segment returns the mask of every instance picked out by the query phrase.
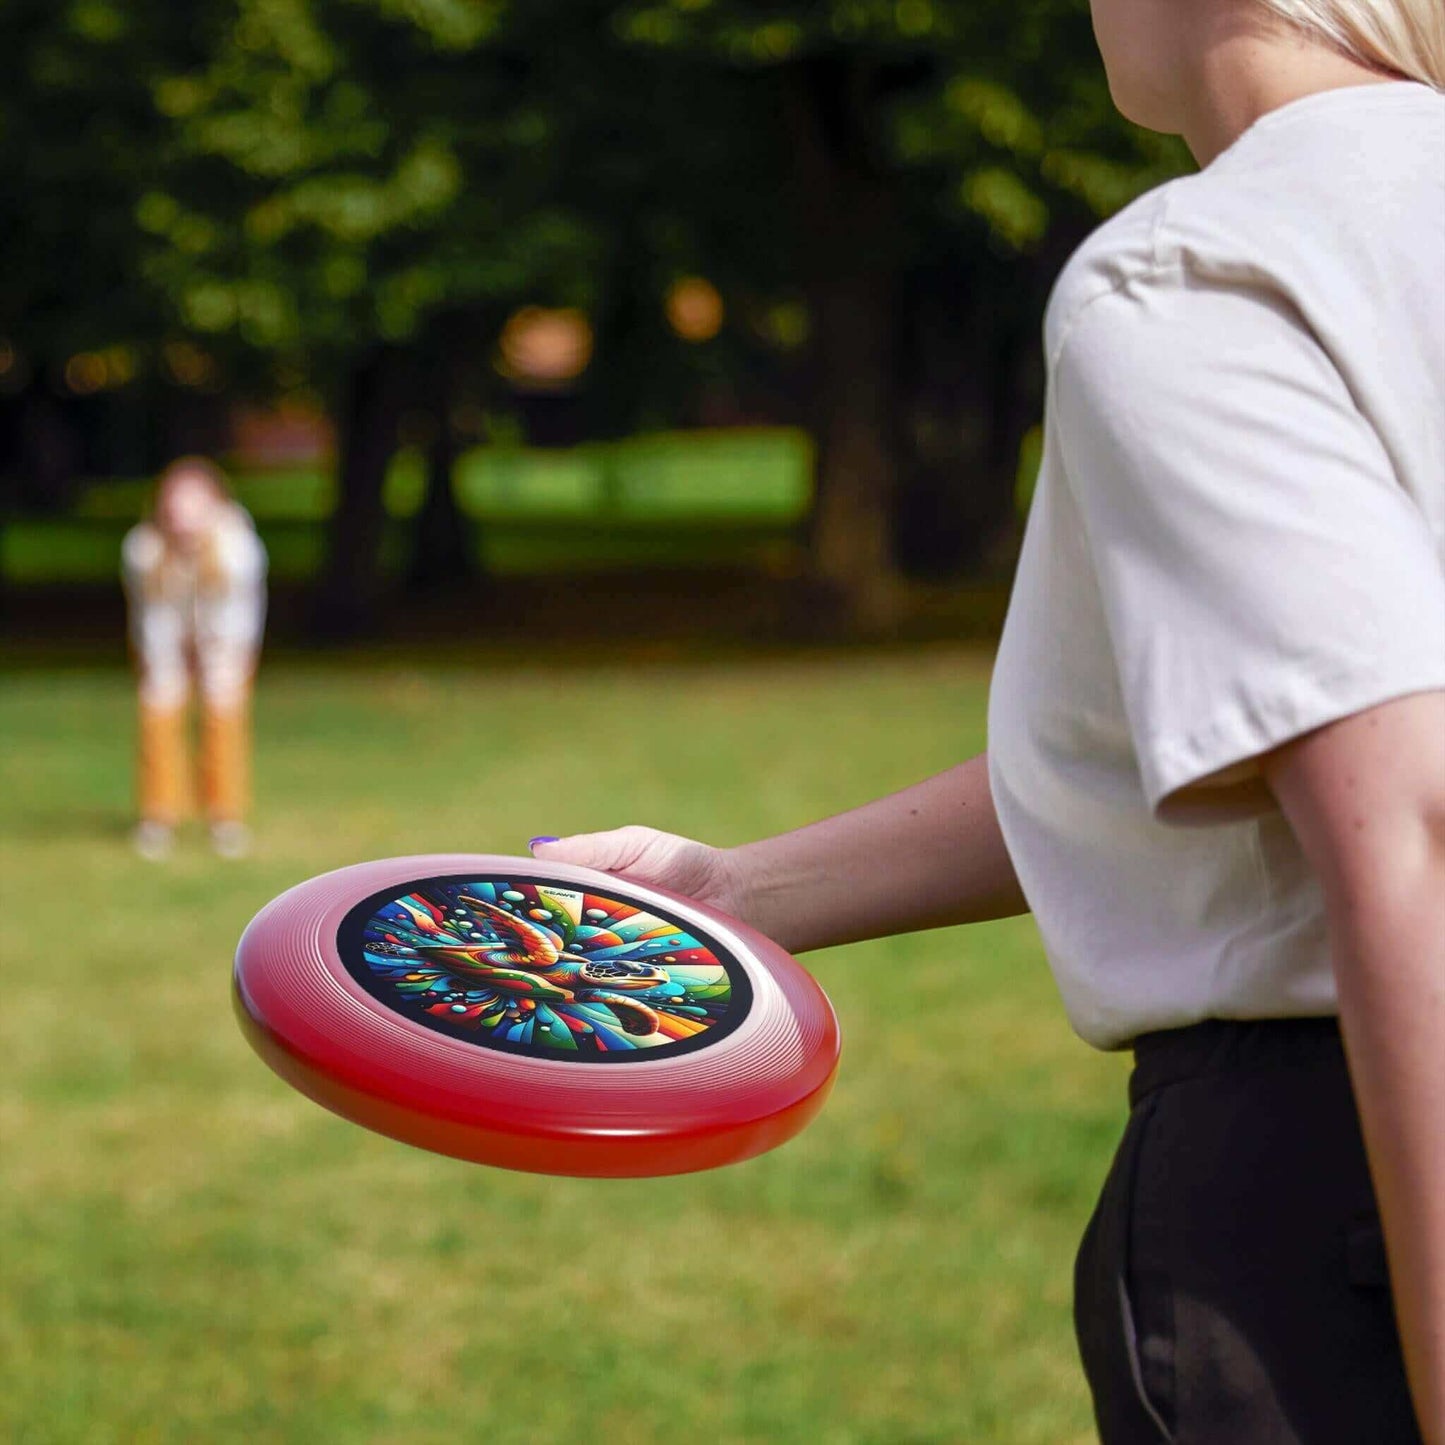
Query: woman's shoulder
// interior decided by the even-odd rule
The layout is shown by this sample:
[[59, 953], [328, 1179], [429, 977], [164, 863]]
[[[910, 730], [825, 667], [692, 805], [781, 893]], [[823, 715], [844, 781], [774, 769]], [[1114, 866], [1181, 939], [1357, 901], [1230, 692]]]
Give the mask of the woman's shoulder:
[[1310, 316], [1330, 309], [1341, 291], [1370, 276], [1409, 276], [1435, 265], [1445, 238], [1445, 99], [1422, 86], [1403, 85], [1316, 94], [1266, 115], [1203, 171], [1174, 179], [1143, 195], [1088, 236], [1062, 270], [1052, 293], [1046, 320], [1047, 354], [1052, 365], [1079, 319], [1100, 299], [1136, 288], [1255, 290]]
[[250, 514], [243, 505], [234, 500], [227, 500], [221, 512], [219, 524], [220, 529], [238, 536], [256, 536], [255, 525]]
[[1093, 232], [1074, 252], [1055, 284], [1046, 315], [1047, 355], [1052, 363], [1080, 319], [1101, 300], [1115, 295], [1152, 288], [1179, 291], [1219, 284], [1232, 288], [1251, 287], [1267, 292], [1279, 291], [1302, 244], [1308, 245], [1315, 208], [1292, 201], [1279, 185], [1261, 184], [1256, 176], [1241, 176], [1228, 168], [1211, 168], [1174, 179], [1144, 194]]
[[231, 502], [227, 506], [215, 530], [214, 541], [217, 559], [225, 572], [236, 581], [264, 571], [266, 566], [266, 551], [249, 514], [239, 503]]
[[1080, 315], [1099, 299], [1122, 290], [1157, 268], [1156, 242], [1173, 193], [1193, 177], [1185, 177], [1164, 184], [1144, 194], [1101, 225], [1082, 242], [1064, 266], [1053, 287], [1045, 315], [1045, 352], [1051, 364]]
[[164, 555], [165, 545], [158, 529], [151, 521], [141, 521], [129, 529], [123, 538], [121, 551], [123, 568], [130, 573], [145, 573], [158, 566]]

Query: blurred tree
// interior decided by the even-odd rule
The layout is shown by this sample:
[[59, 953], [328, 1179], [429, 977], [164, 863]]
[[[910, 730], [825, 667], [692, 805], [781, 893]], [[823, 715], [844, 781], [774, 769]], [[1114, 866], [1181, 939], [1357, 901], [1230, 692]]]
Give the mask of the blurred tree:
[[[641, 53], [616, 33], [613, 5], [596, 0], [534, 0], [525, 6], [472, 0], [240, 0], [215, 8], [200, 63], [155, 85], [156, 105], [172, 122], [162, 180], [138, 200], [136, 218], [151, 238], [143, 274], [173, 299], [188, 329], [218, 345], [271, 355], [323, 387], [340, 422], [340, 492], [319, 614], [328, 630], [343, 633], [369, 626], [377, 600], [382, 481], [404, 409], [448, 403], [433, 419], [433, 479], [415, 547], [434, 551], [456, 515], [443, 504], [444, 466], [455, 445], [451, 417], [457, 385], [469, 331], [474, 351], [489, 352], [509, 310], [526, 302], [573, 306], [594, 313], [606, 360], [590, 375], [584, 409], [592, 435], [619, 435], [670, 411], [657, 397], [676, 385], [678, 340], [663, 329], [661, 298], [671, 274], [705, 253], [729, 257], [718, 269], [765, 285], [772, 281], [768, 225], [738, 214], [736, 180], [750, 167], [769, 169], [758, 148], [769, 140], [746, 112], [751, 87], [711, 64]], [[413, 578], [437, 573], [415, 560]]]
[[186, 63], [186, 41], [167, 24], [167, 8], [150, 0], [123, 5], [110, 0], [81, 0], [59, 7], [40, 0], [11, 0], [0, 12], [0, 335], [8, 360], [1, 382], [14, 416], [16, 467], [12, 478], [27, 506], [58, 507], [83, 460], [82, 440], [69, 415], [68, 396], [95, 393], [136, 374], [138, 350], [157, 345], [170, 322], [156, 296], [134, 282], [140, 243], [132, 217], [134, 200], [154, 178], [167, 127], [150, 102], [150, 83], [169, 66]]
[[[341, 489], [319, 615], [338, 634], [366, 628], [377, 611], [383, 479], [400, 435], [422, 415], [432, 481], [414, 535], [413, 579], [445, 577], [469, 556], [446, 482], [461, 412], [480, 416], [506, 399], [492, 357], [506, 318], [524, 304], [580, 308], [591, 317], [597, 359], [577, 386], [577, 423], [599, 437], [672, 422], [698, 379], [796, 381], [800, 412], [819, 442], [819, 489], [809, 537], [813, 569], [864, 627], [886, 627], [898, 603], [900, 570], [947, 572], [1008, 518], [1019, 440], [1039, 409], [1038, 313], [1058, 263], [1092, 222], [1181, 166], [1182, 151], [1119, 122], [1109, 102], [1080, 0], [199, 0], [179, 13], [155, 0], [11, 1], [0, 51], [0, 183], [14, 222], [0, 228], [0, 337], [23, 324], [24, 351], [51, 372], [78, 351], [127, 341], [162, 349], [191, 385], [225, 373], [243, 387], [315, 390], [339, 420]], [[725, 303], [728, 322], [706, 343], [687, 343], [666, 322], [662, 297], [684, 275], [706, 276]]]
[[1041, 405], [1037, 329], [1047, 287], [1067, 251], [1096, 220], [1188, 164], [1182, 147], [1124, 124], [1113, 110], [1090, 34], [1086, 0], [808, 0], [637, 0], [618, 9], [618, 29], [638, 48], [710, 58], [715, 65], [772, 77], [779, 103], [759, 109], [757, 124], [777, 126], [771, 146], [792, 164], [773, 209], [790, 223], [792, 277], [809, 302], [810, 418], [820, 446], [819, 494], [811, 525], [814, 570], [846, 597], [857, 622], [886, 628], [896, 609], [899, 553], [918, 570], [946, 570], [1007, 519], [1020, 441]]
[[[156, 104], [172, 121], [165, 180], [139, 199], [136, 216], [151, 239], [143, 272], [173, 299], [187, 327], [217, 344], [282, 358], [291, 373], [320, 388], [339, 420], [339, 498], [317, 614], [326, 631], [345, 635], [371, 626], [379, 594], [382, 484], [405, 410], [420, 407], [433, 415], [433, 492], [445, 490], [453, 388], [437, 386], [438, 367], [454, 359], [458, 331], [539, 290], [585, 299], [596, 248], [554, 174], [554, 127], [541, 35], [526, 45], [501, 30], [504, 6], [468, 0], [236, 0], [213, 6], [202, 63], [168, 76], [155, 87]], [[439, 566], [460, 566], [467, 554], [437, 536], [456, 515], [437, 496], [421, 510], [422, 544], [435, 547]]]

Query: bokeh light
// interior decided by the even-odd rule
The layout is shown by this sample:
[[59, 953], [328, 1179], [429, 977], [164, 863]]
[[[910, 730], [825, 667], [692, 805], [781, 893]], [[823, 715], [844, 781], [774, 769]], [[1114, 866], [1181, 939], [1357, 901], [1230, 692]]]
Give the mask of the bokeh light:
[[68, 389], [77, 396], [88, 396], [106, 388], [108, 377], [105, 359], [97, 352], [83, 352], [71, 356], [65, 364], [63, 371], [64, 380]]
[[717, 336], [723, 325], [726, 313], [724, 302], [716, 287], [706, 278], [690, 276], [675, 281], [668, 291], [665, 306], [668, 324], [681, 339], [696, 344], [708, 341]]
[[[100, 350], [81, 352], [69, 357], [62, 370], [65, 386], [73, 395], [84, 396], [124, 386], [134, 378], [138, 369], [137, 354], [128, 346], [116, 344]], [[4, 376], [17, 359], [13, 351], [8, 352], [8, 360], [0, 342], [0, 376]]]
[[173, 382], [184, 387], [200, 389], [214, 385], [218, 379], [218, 368], [213, 358], [199, 347], [187, 340], [173, 340], [162, 346], [162, 360], [166, 373]]
[[513, 313], [502, 330], [498, 348], [498, 370], [510, 379], [526, 385], [555, 386], [574, 380], [586, 370], [591, 361], [594, 343], [592, 328], [585, 314], [576, 308], [549, 308], [526, 306]]

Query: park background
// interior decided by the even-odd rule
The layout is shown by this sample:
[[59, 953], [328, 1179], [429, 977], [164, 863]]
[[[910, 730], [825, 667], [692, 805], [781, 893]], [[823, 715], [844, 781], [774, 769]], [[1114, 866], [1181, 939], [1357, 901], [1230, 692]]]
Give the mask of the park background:
[[[1099, 220], [1188, 164], [1176, 143], [1135, 130], [1113, 114], [1081, 0], [634, 0], [11, 0], [0, 12], [0, 1124], [0, 1436], [22, 1442], [439, 1441], [1080, 1442], [1092, 1437], [1069, 1327], [1070, 1261], [1121, 1123], [1123, 1066], [1071, 1037], [1028, 919], [862, 944], [809, 959], [840, 1010], [846, 1051], [833, 1101], [807, 1134], [771, 1156], [716, 1173], [654, 1182], [583, 1182], [496, 1173], [417, 1153], [342, 1123], [285, 1089], [247, 1051], [230, 1018], [228, 960], [241, 927], [268, 897], [306, 876], [367, 857], [444, 849], [521, 852], [527, 837], [640, 821], [728, 844], [857, 804], [980, 750], [990, 660], [1040, 446], [1042, 309], [1061, 262]], [[257, 696], [256, 851], [221, 864], [192, 837], [161, 867], [129, 851], [132, 688], [126, 670], [117, 550], [160, 465], [189, 450], [222, 460], [272, 554], [271, 631]]]

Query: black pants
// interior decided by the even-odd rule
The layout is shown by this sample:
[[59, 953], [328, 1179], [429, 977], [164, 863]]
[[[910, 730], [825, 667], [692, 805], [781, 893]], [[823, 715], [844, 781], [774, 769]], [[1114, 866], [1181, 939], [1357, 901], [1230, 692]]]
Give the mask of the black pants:
[[1394, 1445], [1418, 1441], [1392, 1309], [1381, 1231], [1338, 1027], [1333, 1019], [1208, 1023], [1139, 1039], [1130, 1087], [1131, 1118], [1077, 1256], [1075, 1325], [1103, 1445]]

